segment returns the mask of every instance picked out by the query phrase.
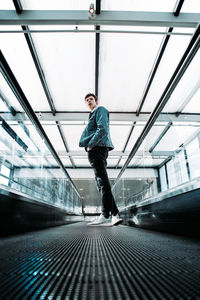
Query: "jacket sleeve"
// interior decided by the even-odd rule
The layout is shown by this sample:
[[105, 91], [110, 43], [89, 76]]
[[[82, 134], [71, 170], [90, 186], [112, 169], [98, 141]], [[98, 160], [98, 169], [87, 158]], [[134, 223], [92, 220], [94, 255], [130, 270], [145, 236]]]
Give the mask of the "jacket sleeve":
[[108, 134], [109, 126], [109, 115], [107, 110], [103, 107], [99, 107], [96, 112], [96, 122], [97, 128], [95, 133], [91, 139], [88, 144], [88, 147], [93, 147], [98, 144], [98, 143], [102, 138]]

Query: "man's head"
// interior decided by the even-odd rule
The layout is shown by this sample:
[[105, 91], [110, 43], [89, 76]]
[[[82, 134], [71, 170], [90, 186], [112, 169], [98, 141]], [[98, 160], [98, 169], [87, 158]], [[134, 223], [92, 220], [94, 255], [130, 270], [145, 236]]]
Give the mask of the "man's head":
[[87, 106], [88, 106], [90, 110], [93, 110], [98, 104], [98, 99], [96, 95], [92, 93], [88, 93], [85, 97], [85, 102]]

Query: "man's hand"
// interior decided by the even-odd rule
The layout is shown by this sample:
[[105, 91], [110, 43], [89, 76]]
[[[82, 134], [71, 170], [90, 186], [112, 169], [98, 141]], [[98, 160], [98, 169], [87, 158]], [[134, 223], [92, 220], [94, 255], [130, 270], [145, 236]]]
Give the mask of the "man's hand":
[[92, 147], [87, 147], [87, 150], [88, 152], [92, 150]]

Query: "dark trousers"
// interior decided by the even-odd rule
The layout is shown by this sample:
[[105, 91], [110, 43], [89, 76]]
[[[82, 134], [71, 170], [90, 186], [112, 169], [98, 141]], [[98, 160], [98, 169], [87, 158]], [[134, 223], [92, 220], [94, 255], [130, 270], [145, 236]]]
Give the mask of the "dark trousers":
[[106, 169], [107, 164], [108, 150], [106, 147], [100, 147], [94, 146], [88, 153], [88, 159], [93, 169], [95, 174], [95, 178], [98, 189], [101, 196], [102, 202], [102, 212], [105, 217], [108, 217], [110, 212], [111, 212], [112, 215], [116, 215], [118, 213], [118, 209], [111, 191], [111, 188]]

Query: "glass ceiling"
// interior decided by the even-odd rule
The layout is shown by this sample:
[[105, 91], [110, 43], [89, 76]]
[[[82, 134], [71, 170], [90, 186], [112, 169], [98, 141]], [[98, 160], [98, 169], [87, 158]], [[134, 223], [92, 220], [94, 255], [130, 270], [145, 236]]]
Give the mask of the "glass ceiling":
[[[193, 13], [200, 13], [200, 2], [196, 0], [184, 1], [180, 14], [185, 13], [191, 13], [183, 26], [174, 27], [165, 48], [163, 44], [166, 40], [169, 27], [173, 27], [170, 22], [177, 1], [173, 0], [164, 1], [156, 0], [102, 0], [100, 16], [104, 16], [104, 10], [108, 11], [115, 16], [115, 12], [145, 12], [145, 19], [150, 19], [153, 11], [159, 18], [159, 13], [167, 12], [169, 16], [168, 28], [165, 23], [150, 27], [144, 19], [143, 24], [130, 25], [120, 24], [116, 18], [111, 25], [98, 23], [98, 16], [94, 19], [87, 17], [84, 24], [78, 24], [75, 20], [70, 24], [34, 24], [30, 22], [26, 28], [26, 38], [22, 27], [18, 24], [7, 24], [0, 18], [0, 48], [6, 60], [53, 146], [65, 167], [77, 169], [89, 167], [85, 151], [78, 146], [80, 136], [87, 122], [89, 112], [84, 103], [84, 95], [89, 92], [97, 92], [99, 99], [99, 104], [104, 106], [110, 111], [111, 129], [111, 135], [115, 148], [110, 154], [107, 167], [120, 169], [123, 165], [140, 136], [163, 93], [186, 49], [195, 31], [197, 24], [189, 25], [189, 20], [193, 18]], [[174, 151], [187, 141], [199, 129], [200, 123], [198, 116], [200, 109], [200, 50], [179, 80], [169, 99], [133, 158], [128, 167], [146, 167], [157, 168], [166, 159], [169, 151]], [[30, 151], [38, 152], [36, 145], [41, 143], [41, 138], [25, 113], [15, 94], [7, 82], [2, 71], [0, 75], [0, 116], [5, 120], [28, 147]], [[37, 13], [37, 10], [65, 10], [88, 11], [91, 1], [83, 0], [42, 0], [21, 0], [22, 12], [20, 16], [27, 10], [32, 10]], [[15, 160], [18, 167], [37, 165], [37, 159], [29, 152], [26, 157]], [[4, 139], [0, 140], [1, 151], [8, 157], [12, 154], [11, 138], [5, 134]], [[45, 146], [44, 155], [44, 165], [55, 167], [57, 163]], [[0, 5], [0, 11], [9, 10], [16, 10], [13, 1], [1, 0]], [[14, 123], [16, 118], [24, 124], [30, 132], [29, 138], [18, 122]], [[18, 113], [14, 118], [10, 112], [11, 107]], [[94, 25], [100, 25], [100, 31], [96, 32]], [[22, 151], [20, 147], [16, 142], [16, 151]], [[7, 146], [3, 143], [7, 136]], [[166, 133], [162, 134], [168, 125]], [[156, 157], [156, 151], [161, 155]], [[176, 22], [180, 19], [177, 15]], [[0, 132], [4, 134], [2, 127]], [[153, 151], [149, 151], [153, 145]]]

